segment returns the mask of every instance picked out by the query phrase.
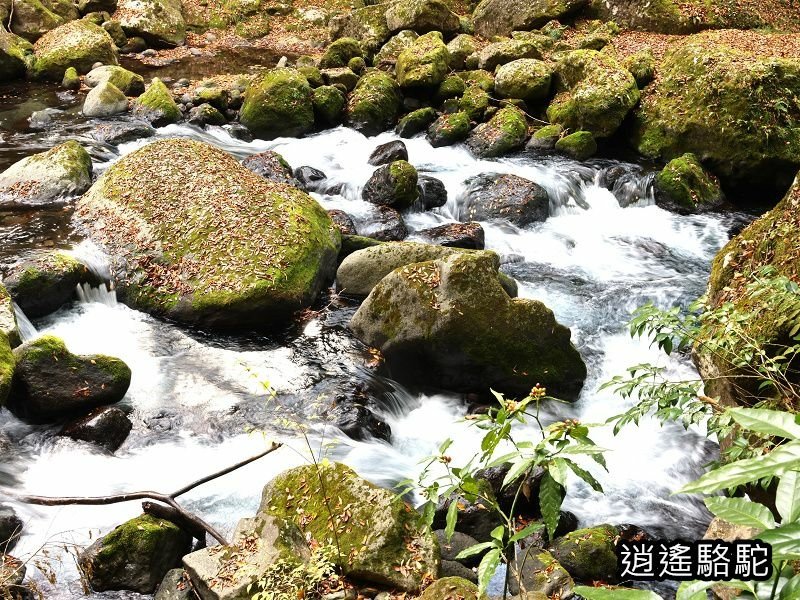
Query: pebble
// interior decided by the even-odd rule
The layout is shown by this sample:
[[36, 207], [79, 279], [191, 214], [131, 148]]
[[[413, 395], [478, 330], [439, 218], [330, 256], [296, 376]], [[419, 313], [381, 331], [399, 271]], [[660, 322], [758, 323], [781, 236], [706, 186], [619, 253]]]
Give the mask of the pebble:
[[152, 57], [157, 56], [157, 51], [153, 49], [146, 49], [140, 54], [145, 57]]

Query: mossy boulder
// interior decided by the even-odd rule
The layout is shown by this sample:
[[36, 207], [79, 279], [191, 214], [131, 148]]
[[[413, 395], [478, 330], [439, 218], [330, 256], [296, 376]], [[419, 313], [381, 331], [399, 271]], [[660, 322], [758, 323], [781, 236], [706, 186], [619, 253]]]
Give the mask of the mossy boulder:
[[44, 152], [32, 155], [17, 162], [0, 174], [0, 209], [21, 209], [41, 207], [61, 202], [69, 198], [82, 193], [91, 185], [92, 163], [89, 154], [78, 142], [71, 140]]
[[431, 32], [421, 36], [410, 46], [402, 51], [397, 58], [396, 71], [397, 80], [402, 88], [429, 88], [437, 86], [443, 82], [449, 70], [449, 54], [443, 40], [440, 32]]
[[138, 37], [144, 39], [148, 45], [159, 47], [182, 46], [186, 39], [186, 24], [184, 19], [180, 0], [119, 0], [117, 10], [113, 17], [119, 21], [127, 37]]
[[77, 91], [79, 90], [82, 84], [80, 76], [77, 71], [74, 67], [69, 67], [65, 72], [61, 83], [61, 87], [68, 90]]
[[354, 38], [360, 42], [368, 54], [374, 54], [389, 38], [391, 34], [386, 22], [385, 12], [387, 8], [385, 4], [376, 4], [344, 13], [331, 19], [329, 26], [332, 40], [347, 37]]
[[127, 96], [137, 96], [145, 92], [145, 85], [143, 77], [122, 67], [113, 65], [105, 65], [91, 70], [84, 79], [87, 86], [91, 87], [95, 87], [105, 81], [112, 84]]
[[258, 80], [253, 82], [247, 90], [244, 103], [240, 112], [240, 121], [258, 137], [268, 140], [285, 136], [297, 137], [308, 132], [314, 127], [314, 113], [311, 87], [305, 77], [294, 69], [276, 68], [267, 72]]
[[476, 86], [486, 92], [493, 92], [495, 85], [494, 75], [488, 71], [479, 69], [474, 69], [476, 70], [458, 72], [457, 75], [463, 79], [468, 87]]
[[[551, 553], [541, 548], [530, 546], [523, 548], [518, 546], [515, 558], [515, 571], [516, 577], [512, 576], [509, 587], [513, 593], [523, 588], [528, 594], [541, 594], [543, 598], [564, 598], [573, 596], [574, 581], [570, 575]], [[528, 600], [527, 596], [522, 596]]]
[[0, 332], [0, 407], [5, 406], [11, 389], [16, 362], [8, 336], [5, 332]]
[[192, 107], [189, 112], [187, 118], [188, 123], [199, 126], [211, 125], [220, 126], [225, 124], [227, 120], [223, 114], [218, 109], [207, 103]]
[[520, 59], [501, 66], [497, 69], [495, 76], [495, 90], [500, 97], [525, 100], [527, 102], [535, 102], [545, 99], [549, 94], [551, 85], [552, 73], [551, 68], [543, 61], [532, 59]]
[[167, 572], [180, 564], [180, 559], [191, 549], [191, 537], [172, 522], [145, 514], [124, 523], [97, 541], [79, 555], [79, 562], [93, 590], [97, 592], [116, 590], [128, 590], [146, 594], [153, 594]]
[[79, 18], [79, 12], [74, 3], [67, 0], [21, 0], [13, 2], [13, 12], [3, 20], [3, 26], [10, 24], [10, 31], [29, 41], [34, 42], [46, 33], [68, 22]]
[[419, 36], [416, 32], [409, 30], [403, 30], [390, 38], [380, 49], [373, 58], [373, 64], [375, 67], [387, 70], [395, 66], [397, 59], [401, 52], [413, 45]]
[[431, 107], [425, 107], [411, 112], [402, 118], [398, 123], [396, 129], [396, 133], [403, 138], [410, 138], [422, 132], [427, 130], [430, 125], [436, 120], [437, 116], [436, 110]]
[[379, 167], [367, 182], [362, 191], [362, 198], [366, 201], [376, 205], [389, 206], [398, 210], [404, 210], [410, 208], [418, 198], [417, 182], [418, 178], [416, 169], [405, 160], [398, 160], [389, 164]]
[[452, 12], [444, 0], [400, 0], [389, 5], [385, 15], [387, 26], [392, 33], [402, 30], [410, 30], [423, 34], [433, 31], [437, 31], [447, 35], [458, 33], [460, 29], [460, 21], [459, 16]]
[[342, 86], [348, 91], [353, 90], [359, 81], [359, 76], [348, 67], [344, 67], [340, 68], [322, 69], [321, 75], [325, 84], [333, 86], [338, 85]]
[[548, 152], [554, 150], [557, 143], [561, 138], [564, 132], [562, 125], [552, 125], [546, 125], [534, 131], [526, 146], [527, 149], [536, 152]]
[[321, 86], [314, 89], [312, 93], [312, 102], [315, 118], [315, 122], [322, 126], [334, 126], [340, 124], [344, 116], [344, 111], [346, 107], [347, 101], [344, 94], [337, 88], [332, 86]]
[[624, 58], [622, 62], [623, 66], [631, 72], [639, 87], [643, 88], [654, 79], [656, 70], [656, 60], [651, 48], [646, 48]]
[[470, 120], [478, 122], [482, 121], [490, 104], [491, 99], [488, 92], [478, 85], [469, 85], [459, 100], [458, 105], [459, 109], [467, 114]]
[[35, 62], [30, 72], [33, 78], [61, 81], [67, 68], [73, 67], [82, 73], [87, 73], [96, 62], [112, 65], [116, 65], [118, 61], [118, 53], [112, 39], [104, 29], [88, 21], [79, 20], [69, 22], [46, 33], [34, 45]]
[[551, 555], [574, 579], [586, 583], [597, 581], [617, 582], [617, 558], [615, 550], [619, 529], [610, 525], [600, 525], [593, 527], [574, 531], [553, 541], [549, 549]]
[[587, 160], [597, 152], [597, 144], [594, 135], [589, 131], [578, 131], [560, 138], [555, 142], [554, 147], [555, 151], [562, 154], [579, 161]]
[[467, 580], [460, 577], [445, 577], [432, 583], [420, 597], [420, 600], [482, 600], [486, 598], [485, 594], [479, 597], [479, 591], [477, 585]]
[[466, 90], [466, 85], [463, 79], [462, 79], [456, 75], [450, 75], [439, 85], [434, 96], [434, 102], [441, 104], [445, 101], [452, 98], [458, 98], [462, 96]]
[[19, 78], [24, 77], [28, 66], [33, 61], [33, 46], [26, 40], [0, 27], [0, 80], [7, 81]]
[[145, 93], [138, 97], [133, 104], [132, 111], [134, 115], [144, 118], [155, 126], [162, 126], [177, 122], [182, 118], [182, 114], [170, 91], [159, 78], [153, 78]]
[[[347, 576], [412, 592], [418, 591], [427, 578], [435, 577], [438, 572], [440, 560], [438, 542], [429, 528], [420, 524], [419, 515], [394, 493], [375, 486], [361, 478], [349, 468], [339, 463], [299, 467], [283, 473], [266, 485], [263, 491], [259, 515], [271, 515], [296, 523], [304, 533], [309, 535], [323, 545], [337, 543], [339, 552], [333, 559]], [[332, 515], [329, 508], [334, 502], [336, 507], [346, 507], [346, 512], [334, 509]]]
[[353, 38], [344, 37], [336, 40], [327, 47], [319, 65], [321, 69], [330, 68], [339, 68], [348, 66], [349, 61], [354, 58], [363, 58], [365, 55], [364, 49], [359, 41]]
[[427, 133], [427, 139], [433, 147], [440, 147], [454, 144], [466, 140], [469, 134], [471, 128], [469, 115], [465, 111], [460, 111], [455, 113], [442, 115], [429, 126]]
[[669, 162], [656, 176], [655, 180], [656, 202], [666, 208], [683, 213], [702, 212], [719, 208], [724, 198], [719, 182], [713, 174], [705, 170], [695, 155], [688, 153]]
[[4, 335], [6, 339], [6, 343], [14, 347], [18, 346], [21, 342], [13, 301], [12, 297], [4, 285], [0, 283], [0, 334]]
[[557, 323], [551, 311], [538, 301], [508, 297], [498, 274], [499, 258], [493, 253], [460, 252], [439, 260], [417, 263], [397, 269], [382, 279], [373, 289], [351, 320], [350, 327], [359, 339], [381, 351], [393, 376], [402, 381], [427, 384], [455, 391], [487, 394], [492, 389], [516, 396], [526, 396], [537, 382], [544, 385], [552, 395], [569, 400], [576, 399], [586, 376], [586, 368], [578, 352], [571, 344], [569, 329]]
[[670, 160], [691, 151], [718, 176], [726, 187], [738, 187], [741, 191], [758, 190], [759, 194], [781, 192], [787, 189], [800, 165], [800, 106], [796, 99], [800, 91], [800, 59], [788, 59], [770, 56], [766, 38], [762, 55], [757, 49], [748, 52], [726, 45], [724, 37], [712, 32], [697, 35], [667, 54], [660, 66], [658, 80], [645, 90], [641, 105], [635, 114], [632, 142], [641, 154], [652, 159]]
[[354, 91], [349, 96], [347, 107], [347, 124], [366, 135], [376, 135], [394, 125], [402, 105], [402, 98], [398, 84], [392, 77], [385, 73], [377, 70], [373, 70], [366, 73], [360, 80]]
[[460, 70], [464, 68], [467, 57], [475, 53], [478, 48], [474, 36], [467, 34], [460, 34], [448, 42], [447, 47], [450, 59], [450, 68], [454, 70]]
[[507, 35], [514, 31], [528, 31], [542, 26], [554, 19], [559, 20], [572, 15], [585, 6], [587, 0], [482, 0], [475, 9], [473, 16], [473, 20], [476, 32], [487, 39], [494, 36]]
[[467, 146], [474, 155], [479, 158], [487, 158], [501, 156], [524, 146], [528, 129], [525, 114], [518, 108], [511, 106], [501, 109], [486, 123], [480, 125], [473, 130], [467, 141]]
[[302, 189], [302, 184], [295, 178], [293, 169], [283, 156], [274, 151], [268, 150], [263, 152], [257, 153], [249, 156], [242, 161], [242, 166], [264, 178], [271, 181], [288, 185]]
[[526, 58], [541, 59], [543, 56], [540, 45], [527, 40], [515, 39], [508, 39], [489, 44], [479, 51], [478, 56], [478, 65], [479, 69], [493, 72], [497, 67], [517, 60]]
[[614, 134], [620, 126], [628, 113], [639, 101], [640, 94], [634, 77], [611, 56], [592, 50], [577, 50], [569, 53], [560, 60], [556, 67], [557, 94], [547, 109], [547, 115], [550, 122], [560, 124], [573, 131], [588, 130], [598, 137], [608, 137]]
[[219, 328], [268, 327], [283, 325], [292, 312], [306, 307], [314, 300], [327, 279], [332, 276], [341, 239], [326, 212], [312, 198], [300, 190], [266, 180], [241, 166], [237, 160], [223, 151], [198, 141], [170, 139], [152, 143], [126, 156], [110, 167], [79, 202], [77, 214], [87, 222], [95, 239], [100, 242], [126, 267], [117, 280], [118, 289], [131, 306], [186, 322]]
[[104, 81], [89, 91], [84, 101], [82, 112], [86, 117], [107, 117], [127, 112], [128, 108], [128, 100], [124, 93], [113, 84], [108, 81]]
[[123, 398], [130, 384], [131, 370], [122, 360], [102, 355], [78, 356], [68, 351], [61, 339], [47, 335], [26, 343], [14, 350], [16, 364], [11, 391], [8, 400], [8, 407], [18, 417], [34, 422], [52, 422], [63, 417], [79, 414], [96, 407], [116, 403]]

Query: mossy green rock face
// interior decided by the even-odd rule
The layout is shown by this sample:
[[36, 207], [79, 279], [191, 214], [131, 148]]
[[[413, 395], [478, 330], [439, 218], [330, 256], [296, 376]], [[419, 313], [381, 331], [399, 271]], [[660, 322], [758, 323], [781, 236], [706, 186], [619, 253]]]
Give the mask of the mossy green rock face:
[[[424, 593], [420, 596], [420, 600], [479, 600], [478, 591], [478, 587], [473, 583], [465, 579], [458, 577], [446, 577], [436, 581], [427, 588]], [[482, 600], [486, 596], [480, 596]]]
[[157, 127], [177, 122], [182, 118], [182, 114], [166, 85], [158, 78], [154, 78], [144, 94], [143, 94], [134, 102], [132, 111], [134, 115], [142, 117]]
[[8, 403], [10, 410], [19, 417], [34, 422], [51, 422], [63, 417], [82, 413], [98, 406], [116, 403], [123, 398], [130, 384], [131, 372], [127, 365], [119, 359], [101, 355], [77, 356], [68, 351], [62, 340], [52, 336], [42, 336], [15, 349], [16, 368]]
[[447, 47], [450, 58], [450, 68], [454, 70], [460, 70], [464, 68], [467, 57], [471, 55], [477, 51], [477, 45], [475, 39], [472, 35], [464, 34], [460, 34], [447, 43]]
[[718, 208], [723, 200], [723, 194], [718, 181], [714, 175], [706, 171], [695, 155], [688, 153], [669, 162], [662, 171], [657, 174], [655, 179], [656, 197], [657, 202], [663, 206], [677, 211], [690, 213], [711, 210]]
[[363, 58], [365, 54], [364, 50], [360, 42], [356, 39], [344, 37], [335, 41], [329, 45], [320, 61], [320, 68], [337, 68], [346, 67], [351, 59], [359, 57]]
[[482, 88], [477, 85], [470, 85], [459, 100], [459, 109], [466, 113], [470, 120], [479, 122], [482, 121], [490, 104], [490, 95]]
[[[0, 334], [5, 335], [6, 339], [6, 343], [12, 346], [18, 346], [21, 342], [12, 298], [5, 286], [0, 283]], [[0, 337], [0, 344], [2, 340]]]
[[180, 0], [119, 0], [117, 11], [114, 16], [120, 23], [127, 37], [139, 37], [145, 40], [149, 45], [167, 47], [184, 45], [186, 37], [186, 24], [184, 19]]
[[667, 160], [692, 152], [721, 178], [724, 186], [746, 186], [761, 192], [787, 189], [800, 165], [800, 107], [796, 100], [800, 90], [800, 60], [776, 58], [749, 53], [726, 46], [722, 37], [713, 32], [692, 36], [688, 42], [667, 54], [660, 67], [658, 81], [645, 90], [641, 106], [636, 110], [632, 142], [641, 154], [649, 158]]
[[347, 124], [366, 135], [375, 135], [391, 127], [396, 120], [402, 105], [402, 98], [398, 84], [394, 79], [384, 72], [374, 70], [366, 73], [359, 81], [354, 91], [350, 94], [347, 107]]
[[116, 65], [118, 61], [117, 49], [112, 39], [104, 29], [88, 21], [80, 20], [69, 22], [43, 35], [34, 45], [35, 62], [31, 70], [31, 75], [35, 78], [61, 81], [67, 68], [72, 67], [83, 73], [87, 73], [96, 62], [107, 64]]
[[[13, 3], [13, 13], [10, 20], [10, 31], [22, 37], [31, 42], [35, 41], [47, 32], [56, 28], [68, 22], [79, 18], [79, 13], [76, 5], [68, 0], [20, 0]], [[6, 17], [3, 21], [3, 26], [8, 25], [10, 19]]]
[[481, 70], [494, 71], [498, 66], [506, 64], [519, 59], [529, 58], [538, 59], [542, 59], [542, 52], [539, 44], [526, 40], [511, 39], [492, 43], [484, 47], [478, 54], [478, 65]]
[[466, 90], [466, 85], [462, 79], [456, 75], [450, 75], [440, 84], [434, 96], [434, 102], [441, 103], [448, 99], [461, 97]]
[[523, 147], [527, 136], [527, 122], [524, 113], [516, 107], [507, 107], [500, 110], [486, 123], [480, 125], [469, 135], [467, 146], [475, 156], [481, 158], [498, 157]]
[[616, 539], [620, 531], [615, 527], [610, 525], [601, 525], [596, 527], [577, 530], [555, 540], [550, 547], [549, 552], [573, 578], [584, 583], [589, 583], [596, 581], [615, 582], [617, 578], [617, 559], [615, 551]]
[[530, 150], [542, 152], [548, 152], [553, 150], [563, 134], [563, 127], [560, 125], [547, 125], [536, 130], [531, 137], [526, 147]]
[[385, 4], [377, 4], [351, 11], [333, 18], [329, 25], [332, 40], [347, 37], [357, 39], [362, 45], [367, 53], [373, 54], [388, 40], [391, 34], [386, 23], [385, 13], [387, 8]]
[[137, 96], [141, 94], [145, 91], [145, 85], [143, 77], [120, 66], [108, 65], [103, 66], [92, 70], [85, 76], [85, 82], [88, 87], [97, 87], [101, 82], [107, 81], [115, 86], [127, 96]]
[[16, 362], [8, 336], [5, 332], [0, 332], [0, 407], [5, 406], [7, 400], [11, 389]]
[[466, 140], [470, 130], [470, 119], [468, 114], [464, 111], [460, 111], [455, 113], [442, 115], [428, 128], [427, 139], [433, 147], [440, 147], [454, 144]]
[[152, 594], [167, 572], [178, 565], [182, 556], [191, 549], [191, 537], [172, 522], [147, 515], [142, 515], [121, 525], [86, 549], [78, 558], [83, 570], [87, 575], [92, 589], [97, 592], [116, 590], [128, 590], [146, 594]]
[[640, 95], [636, 82], [631, 73], [610, 56], [593, 50], [577, 50], [567, 54], [557, 65], [557, 94], [546, 111], [550, 122], [560, 124], [571, 130], [588, 130], [598, 137], [608, 137], [615, 133], [630, 110], [638, 103]]
[[398, 160], [389, 164], [379, 167], [364, 186], [362, 193], [363, 199], [369, 203], [384, 206], [389, 206], [398, 210], [404, 210], [410, 208], [417, 199], [419, 194], [417, 186], [418, 176], [416, 169], [405, 160]]
[[516, 567], [522, 585], [512, 579], [510, 588], [514, 591], [521, 588], [530, 593], [540, 593], [545, 598], [555, 597], [560, 598], [571, 597], [574, 584], [573, 580], [569, 573], [555, 559], [549, 551], [530, 546], [525, 549], [518, 549], [515, 557]]
[[33, 155], [19, 161], [0, 174], [0, 208], [8, 210], [12, 209], [41, 207], [51, 204], [61, 202], [68, 198], [84, 192], [91, 184], [92, 165], [90, 156], [77, 141], [69, 141], [46, 152]]
[[388, 40], [373, 57], [373, 65], [378, 68], [386, 69], [395, 65], [398, 57], [403, 50], [412, 46], [419, 36], [415, 31], [405, 30], [399, 32]]
[[442, 0], [400, 0], [389, 5], [385, 15], [387, 25], [391, 33], [403, 30], [411, 30], [421, 34], [433, 31], [437, 31], [447, 35], [459, 32], [460, 28], [460, 18], [450, 10], [446, 2]]
[[0, 27], [0, 80], [7, 81], [22, 77], [25, 75], [28, 64], [32, 62], [33, 54], [33, 46], [24, 39]]
[[55, 311], [75, 297], [76, 286], [85, 283], [98, 286], [100, 281], [85, 265], [67, 253], [56, 251], [42, 251], [13, 266], [7, 274], [4, 283], [13, 299], [29, 318], [39, 318]]
[[623, 66], [629, 70], [634, 77], [639, 87], [642, 88], [652, 81], [655, 75], [656, 65], [656, 61], [652, 50], [646, 48], [627, 57], [623, 60]]
[[414, 111], [408, 114], [399, 121], [395, 131], [403, 138], [410, 138], [426, 130], [437, 118], [437, 114], [434, 108], [430, 107], [425, 107]]
[[397, 80], [402, 88], [428, 88], [436, 86], [443, 82], [449, 69], [449, 55], [440, 32], [430, 32], [418, 38], [412, 45], [401, 52], [397, 59], [396, 70]]
[[75, 91], [79, 90], [81, 86], [81, 80], [80, 76], [75, 68], [69, 67], [65, 72], [64, 76], [62, 80], [61, 85], [64, 89]]
[[578, 131], [556, 140], [553, 148], [558, 152], [579, 161], [587, 160], [597, 152], [597, 144], [593, 134], [588, 131]]
[[147, 312], [166, 315], [177, 320], [213, 327], [232, 328], [281, 326], [292, 313], [312, 303], [326, 280], [332, 276], [341, 238], [326, 212], [310, 196], [293, 187], [270, 182], [244, 168], [231, 155], [204, 143], [181, 139], [161, 140], [131, 153], [110, 167], [78, 203], [78, 215], [88, 223], [95, 238], [129, 266], [117, 285], [128, 303]]
[[546, 98], [550, 91], [552, 75], [551, 69], [545, 62], [534, 59], [520, 59], [504, 65], [498, 68], [495, 77], [495, 91], [502, 97], [535, 102]]
[[312, 100], [316, 122], [321, 125], [334, 126], [341, 123], [346, 105], [346, 100], [345, 96], [338, 88], [331, 86], [322, 86], [313, 90]]
[[314, 113], [311, 87], [303, 75], [294, 69], [277, 68], [268, 72], [259, 80], [253, 82], [246, 92], [245, 100], [240, 112], [240, 121], [252, 131], [257, 137], [268, 140], [284, 136], [300, 136], [310, 131], [314, 125]]
[[482, 36], [488, 38], [501, 35], [508, 35], [513, 31], [526, 31], [540, 27], [550, 21], [572, 15], [586, 4], [586, 0], [482, 0], [476, 8], [473, 14], [473, 20], [476, 32]]
[[571, 344], [569, 329], [557, 323], [551, 311], [540, 302], [526, 299], [510, 298], [502, 286], [498, 274], [499, 258], [492, 253], [465, 253], [461, 252], [436, 261], [416, 263], [395, 270], [378, 283], [355, 314], [350, 325], [357, 337], [367, 344], [380, 349], [394, 377], [405, 381], [428, 384], [455, 391], [487, 393], [492, 389], [512, 395], [525, 396], [536, 383], [544, 385], [552, 395], [569, 400], [576, 399], [586, 376], [586, 368], [578, 352]]
[[[309, 534], [323, 545], [338, 545], [338, 556], [333, 559], [347, 576], [412, 592], [418, 591], [426, 578], [437, 576], [440, 562], [438, 542], [429, 528], [419, 525], [419, 515], [392, 492], [372, 485], [346, 466], [336, 463], [328, 465], [298, 467], [281, 474], [264, 487], [259, 515], [273, 515], [296, 523], [304, 533]], [[330, 514], [328, 505], [335, 507]]]

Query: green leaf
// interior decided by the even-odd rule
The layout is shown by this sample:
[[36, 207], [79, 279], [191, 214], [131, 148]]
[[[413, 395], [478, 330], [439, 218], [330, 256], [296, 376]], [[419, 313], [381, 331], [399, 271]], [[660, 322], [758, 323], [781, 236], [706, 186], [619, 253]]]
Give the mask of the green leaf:
[[776, 491], [776, 507], [782, 519], [782, 523], [786, 524], [800, 520], [800, 471], [790, 471], [781, 476], [779, 484]]
[[734, 487], [770, 476], [781, 476], [787, 472], [800, 468], [800, 442], [792, 442], [775, 449], [766, 455], [755, 458], [738, 461], [710, 471], [695, 481], [683, 487], [675, 493], [704, 493], [709, 494], [720, 490]]
[[632, 589], [618, 588], [612, 589], [599, 587], [575, 586], [574, 592], [587, 600], [663, 600], [662, 597], [650, 591]]
[[568, 473], [568, 467], [565, 460], [561, 458], [555, 458], [547, 467], [548, 472], [553, 479], [562, 487], [566, 486], [566, 482]]
[[759, 534], [758, 538], [772, 546], [773, 560], [793, 560], [800, 559], [800, 523], [792, 523]]
[[788, 412], [764, 409], [740, 408], [729, 409], [735, 421], [746, 429], [766, 435], [776, 436], [794, 440], [800, 440], [800, 426], [795, 420], [795, 415]]
[[570, 460], [565, 460], [567, 464], [574, 473], [591, 487], [594, 491], [602, 493], [603, 492], [601, 484], [593, 477], [591, 473], [577, 465], [577, 464]]
[[763, 505], [741, 498], [730, 498], [716, 496], [703, 499], [707, 507], [715, 516], [731, 523], [755, 528], [761, 530], [775, 528], [775, 522], [772, 514], [768, 508]]
[[446, 515], [445, 539], [449, 542], [453, 535], [458, 517], [458, 503], [457, 499], [453, 499], [451, 502]]
[[530, 468], [534, 461], [534, 459], [524, 459], [515, 462], [506, 474], [502, 483], [502, 488], [506, 487], [518, 479]]
[[480, 563], [477, 571], [479, 583], [479, 596], [485, 593], [486, 590], [501, 561], [501, 553], [499, 548], [495, 548], [484, 556]]
[[689, 581], [681, 583], [677, 591], [676, 598], [675, 600], [707, 600], [706, 590], [718, 584], [720, 582]]
[[502, 543], [506, 530], [504, 526], [500, 525], [493, 529], [490, 534], [491, 538], [498, 541]]
[[560, 510], [563, 498], [561, 485], [555, 481], [548, 470], [544, 475], [540, 483], [539, 496], [541, 513], [551, 539], [555, 538], [555, 531], [558, 526], [560, 518]]
[[543, 523], [535, 522], [530, 524], [512, 536], [509, 541], [509, 545], [524, 538], [545, 526]]
[[465, 559], [478, 554], [488, 549], [494, 548], [496, 547], [494, 542], [484, 542], [472, 546], [463, 550], [456, 556], [456, 560], [460, 560]]
[[800, 575], [796, 575], [789, 579], [780, 591], [779, 600], [796, 600], [800, 595]]

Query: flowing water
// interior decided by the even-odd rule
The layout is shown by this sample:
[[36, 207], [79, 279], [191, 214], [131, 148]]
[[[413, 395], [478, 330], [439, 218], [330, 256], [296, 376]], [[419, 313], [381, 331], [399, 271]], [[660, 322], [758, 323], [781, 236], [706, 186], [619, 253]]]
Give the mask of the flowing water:
[[[223, 532], [230, 532], [238, 519], [254, 513], [262, 485], [282, 469], [308, 461], [310, 450], [344, 462], [375, 483], [390, 486], [417, 474], [419, 463], [449, 437], [455, 464], [468, 460], [481, 435], [462, 420], [468, 410], [461, 397], [407, 389], [364, 368], [369, 354], [346, 331], [355, 306], [335, 299], [312, 320], [279, 336], [224, 337], [177, 327], [117, 303], [113, 290], [82, 288], [78, 302], [32, 324], [19, 314], [25, 338], [46, 332], [61, 336], [76, 353], [105, 353], [123, 358], [132, 368], [134, 379], [123, 403], [135, 424], [129, 438], [114, 455], [53, 434], [55, 429], [23, 424], [5, 411], [0, 411], [0, 432], [7, 440], [0, 480], [16, 493], [89, 496], [144, 489], [166, 492], [259, 452], [270, 438], [287, 442], [277, 453], [194, 490], [182, 500]], [[543, 300], [572, 331], [573, 339], [590, 368], [582, 397], [574, 405], [549, 407], [548, 418], [575, 418], [598, 424], [629, 407], [629, 402], [597, 388], [630, 365], [649, 361], [663, 363], [676, 378], [697, 377], [686, 356], [667, 361], [645, 343], [630, 338], [625, 327], [632, 309], [650, 300], [663, 307], [690, 302], [703, 292], [712, 256], [727, 241], [732, 215], [677, 216], [653, 205], [651, 174], [636, 165], [601, 160], [584, 163], [522, 155], [494, 161], [475, 160], [463, 147], [433, 149], [423, 138], [406, 140], [412, 165], [444, 181], [450, 198], [444, 208], [406, 216], [412, 232], [456, 220], [465, 180], [485, 172], [510, 172], [536, 181], [551, 193], [551, 218], [522, 230], [506, 222], [484, 223], [487, 247], [501, 254], [503, 270], [518, 280], [521, 296]], [[574, 480], [565, 504], [584, 524], [634, 523], [662, 536], [701, 536], [710, 517], [699, 500], [669, 494], [700, 474], [717, 450], [700, 432], [646, 421], [613, 437], [608, 427], [596, 427], [591, 435], [607, 451], [608, 473], [587, 464], [606, 490], [602, 495]], [[324, 171], [333, 182], [343, 183], [339, 196], [314, 195], [327, 208], [345, 209], [361, 227], [370, 221], [371, 205], [360, 201], [360, 190], [373, 171], [366, 160], [376, 145], [394, 139], [393, 133], [367, 138], [343, 127], [305, 138], [246, 143], [232, 138], [224, 128], [199, 129], [181, 125], [160, 129], [157, 136], [186, 136], [209, 142], [239, 157], [273, 148], [295, 166], [308, 165]], [[63, 564], [55, 563], [59, 582], [48, 588], [47, 598], [76, 598], [82, 592], [72, 560], [59, 547], [86, 543], [140, 512], [137, 502], [109, 506], [48, 508], [14, 505], [27, 524], [18, 554], [31, 554], [44, 547]], [[76, 246], [75, 254], [102, 273], [104, 259], [71, 228], [68, 209], [53, 216], [0, 217], [1, 256], [5, 263], [34, 245]], [[9, 133], [0, 146], [0, 161], [15, 153], [27, 154], [73, 135], [90, 145], [97, 171], [151, 140], [132, 141], [115, 150], [91, 142], [91, 123], [68, 117], [72, 100], [61, 98], [60, 126], [47, 131]], [[391, 444], [380, 440], [352, 441], [316, 416], [338, 393], [358, 387], [367, 390], [373, 408], [392, 428]], [[96, 598], [138, 598], [134, 593], [104, 593]], [[616, 172], [613, 193], [602, 186]], [[298, 434], [297, 423], [307, 428], [307, 437]], [[31, 110], [16, 104], [15, 115]]]

